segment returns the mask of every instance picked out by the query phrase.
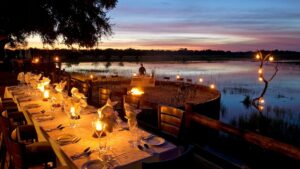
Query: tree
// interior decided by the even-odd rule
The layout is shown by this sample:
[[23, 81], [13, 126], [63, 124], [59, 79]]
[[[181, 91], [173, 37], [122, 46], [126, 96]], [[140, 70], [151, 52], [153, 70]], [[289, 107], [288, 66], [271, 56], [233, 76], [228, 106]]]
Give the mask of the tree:
[[109, 19], [106, 15], [107, 12], [115, 7], [117, 3], [117, 0], [2, 0], [0, 3], [0, 57], [2, 57], [5, 45], [8, 44], [12, 47], [16, 47], [18, 45], [26, 45], [26, 38], [31, 35], [36, 34], [40, 35], [43, 43], [53, 45], [58, 38], [58, 37], [62, 37], [63, 43], [69, 46], [76, 44], [82, 47], [91, 47], [96, 45], [103, 35], [106, 36], [111, 35], [112, 31]]
[[[258, 52], [256, 56], [256, 58], [260, 63], [260, 65], [258, 71], [258, 79], [259, 81], [264, 83], [264, 87], [260, 95], [252, 100], [252, 104], [261, 114], [264, 108], [263, 103], [264, 105], [264, 96], [268, 88], [270, 82], [273, 80], [277, 73], [279, 69], [278, 68], [278, 62], [274, 63], [274, 58], [271, 54], [263, 55], [262, 52]], [[271, 74], [269, 78], [265, 77], [265, 73], [264, 66], [267, 62], [270, 62], [274, 64], [273, 66], [274, 70], [272, 74]]]

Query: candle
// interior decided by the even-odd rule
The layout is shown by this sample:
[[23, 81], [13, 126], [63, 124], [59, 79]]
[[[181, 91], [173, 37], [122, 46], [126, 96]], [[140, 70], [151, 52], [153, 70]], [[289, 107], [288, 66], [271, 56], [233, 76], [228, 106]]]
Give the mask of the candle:
[[74, 117], [76, 116], [75, 109], [76, 108], [72, 106], [70, 109], [71, 116]]
[[96, 125], [95, 128], [96, 126], [96, 131], [99, 131], [97, 132], [102, 131], [103, 128], [102, 125], [101, 121], [96, 121]]
[[47, 90], [45, 90], [43, 94], [44, 99], [46, 102], [49, 97], [49, 91]]

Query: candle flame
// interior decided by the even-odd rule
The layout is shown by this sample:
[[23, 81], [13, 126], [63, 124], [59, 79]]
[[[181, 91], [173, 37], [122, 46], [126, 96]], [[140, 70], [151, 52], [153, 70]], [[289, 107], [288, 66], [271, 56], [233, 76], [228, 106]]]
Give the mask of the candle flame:
[[98, 120], [97, 122], [96, 120], [95, 129], [96, 127], [96, 131], [102, 131], [103, 130], [103, 126], [100, 120]]
[[48, 99], [49, 97], [49, 91], [47, 90], [45, 90], [43, 95], [45, 99]]
[[75, 109], [76, 108], [72, 106], [70, 109], [71, 116], [76, 116]]

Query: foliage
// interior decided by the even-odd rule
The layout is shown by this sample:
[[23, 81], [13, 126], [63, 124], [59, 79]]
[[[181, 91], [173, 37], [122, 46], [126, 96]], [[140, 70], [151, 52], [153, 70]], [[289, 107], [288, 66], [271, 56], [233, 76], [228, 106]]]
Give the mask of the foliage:
[[64, 44], [69, 45], [76, 44], [83, 47], [91, 47], [97, 44], [97, 41], [102, 38], [103, 35], [111, 35], [111, 24], [109, 23], [109, 19], [106, 15], [107, 11], [114, 8], [116, 6], [117, 0], [2, 0], [0, 6], [0, 37], [13, 47], [20, 44], [26, 44], [26, 37], [27, 37], [33, 34], [38, 34], [41, 36], [43, 43], [52, 45], [61, 36]]

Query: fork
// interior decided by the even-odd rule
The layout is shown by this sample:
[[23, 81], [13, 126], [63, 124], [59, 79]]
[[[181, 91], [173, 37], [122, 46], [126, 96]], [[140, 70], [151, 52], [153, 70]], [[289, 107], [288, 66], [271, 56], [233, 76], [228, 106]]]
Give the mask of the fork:
[[62, 124], [59, 124], [57, 127], [46, 130], [46, 132], [50, 132], [56, 130], [61, 130], [65, 128]]

